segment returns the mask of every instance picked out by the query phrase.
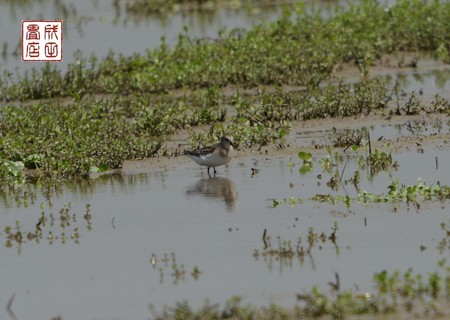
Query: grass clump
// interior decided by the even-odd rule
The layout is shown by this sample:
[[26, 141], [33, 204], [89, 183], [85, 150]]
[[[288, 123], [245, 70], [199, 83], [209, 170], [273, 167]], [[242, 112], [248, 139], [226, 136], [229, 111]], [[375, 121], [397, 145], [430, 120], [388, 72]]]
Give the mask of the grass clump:
[[99, 63], [95, 57], [86, 62], [82, 59], [70, 66], [66, 74], [48, 66], [29, 75], [19, 76], [19, 81], [15, 83], [12, 73], [6, 73], [0, 84], [2, 100], [21, 100], [103, 93], [160, 92], [178, 88], [204, 88], [234, 85], [249, 87], [261, 85], [287, 85], [310, 86], [317, 85], [329, 77], [336, 65], [343, 63], [355, 63], [360, 69], [362, 74], [367, 74], [370, 66], [384, 54], [406, 51], [418, 54], [424, 51], [436, 52], [436, 57], [444, 59], [449, 56], [450, 6], [448, 2], [433, 1], [424, 3], [418, 0], [400, 0], [389, 8], [370, 0], [351, 5], [348, 9], [338, 8], [335, 15], [324, 19], [319, 12], [309, 13], [300, 10], [295, 17], [286, 15], [274, 23], [259, 25], [248, 31], [238, 29], [221, 32], [214, 41], [191, 38], [187, 31], [179, 36], [177, 44], [171, 49], [164, 40], [159, 48], [128, 57], [111, 54]]
[[120, 115], [111, 112], [106, 103], [99, 101], [92, 104], [73, 104], [66, 106], [59, 106], [44, 104], [38, 104], [30, 106], [20, 106], [3, 107], [2, 112], [2, 118], [0, 122], [0, 157], [11, 161], [23, 163], [28, 169], [36, 169], [44, 175], [59, 177], [70, 177], [88, 175], [94, 166], [98, 168], [119, 168], [125, 159], [142, 158], [150, 156], [156, 153], [161, 145], [159, 141], [151, 143], [140, 137], [134, 124]]
[[128, 14], [139, 16], [158, 15], [163, 16], [177, 12], [194, 12], [209, 13], [217, 11], [219, 9], [242, 9], [240, 8], [250, 9], [254, 6], [258, 6], [271, 5], [273, 1], [269, 0], [254, 0], [250, 1], [236, 0], [231, 1], [229, 0], [149, 0], [126, 0], [126, 9]]

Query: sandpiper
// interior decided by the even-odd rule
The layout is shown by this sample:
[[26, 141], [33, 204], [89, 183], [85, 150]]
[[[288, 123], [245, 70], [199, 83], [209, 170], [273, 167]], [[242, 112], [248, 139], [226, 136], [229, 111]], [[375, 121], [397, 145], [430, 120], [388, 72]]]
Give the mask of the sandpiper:
[[209, 146], [199, 149], [191, 151], [185, 151], [184, 154], [193, 160], [198, 164], [208, 167], [207, 171], [209, 175], [209, 169], [213, 166], [214, 174], [216, 174], [216, 170], [215, 167], [223, 165], [229, 163], [232, 158], [234, 147], [232, 140], [229, 136], [223, 136], [219, 144], [213, 146]]

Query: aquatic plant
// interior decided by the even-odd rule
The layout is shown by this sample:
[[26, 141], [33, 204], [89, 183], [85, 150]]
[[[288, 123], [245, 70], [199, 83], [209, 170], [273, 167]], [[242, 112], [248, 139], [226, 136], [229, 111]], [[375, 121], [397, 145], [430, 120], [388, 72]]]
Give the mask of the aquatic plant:
[[310, 172], [314, 169], [313, 168], [312, 154], [308, 152], [301, 151], [298, 153], [298, 157], [303, 161], [303, 163], [299, 170], [300, 173], [303, 174]]
[[321, 194], [317, 194], [310, 198], [310, 200], [320, 202], [325, 202], [329, 203], [333, 205], [338, 203], [342, 203], [346, 205], [348, 209], [349, 206], [350, 208], [351, 202], [351, 198], [347, 195], [341, 195]]
[[437, 247], [437, 248], [441, 255], [442, 254], [448, 250], [450, 250], [450, 221], [446, 223], [444, 222], [440, 225], [443, 232], [443, 236], [439, 243]]
[[284, 308], [274, 305], [266, 307], [258, 307], [251, 305], [242, 305], [243, 297], [235, 296], [229, 299], [221, 309], [218, 304], [212, 304], [207, 300], [204, 306], [198, 310], [193, 310], [187, 301], [178, 304], [174, 307], [165, 307], [161, 313], [151, 306], [152, 315], [156, 319], [162, 320], [171, 319], [257, 319], [320, 319], [324, 318], [339, 319], [346, 319], [351, 316], [372, 315], [378, 317], [390, 313], [396, 316], [396, 312], [400, 315], [415, 317], [422, 315], [427, 318], [433, 315], [437, 316], [448, 315], [448, 310], [444, 309], [450, 294], [450, 268], [446, 266], [446, 262], [443, 260], [438, 263], [438, 269], [426, 275], [415, 274], [411, 268], [403, 273], [399, 271], [389, 272], [385, 270], [375, 273], [373, 277], [374, 289], [365, 293], [351, 290], [341, 290], [339, 283], [339, 275], [335, 273], [336, 283], [330, 282], [331, 292], [322, 291], [314, 286], [309, 292], [297, 294], [298, 304], [291, 308]]
[[415, 185], [408, 185], [410, 186], [401, 185], [398, 179], [391, 181], [388, 187], [389, 191], [387, 194], [376, 195], [364, 191], [358, 195], [358, 201], [364, 204], [386, 202], [390, 203], [409, 202], [418, 204], [425, 201], [438, 200], [450, 199], [450, 187], [446, 185], [439, 185], [439, 184], [427, 186], [424, 180], [418, 178], [418, 183]]
[[[388, 186], [389, 192], [386, 194], [373, 194], [366, 191], [358, 192], [356, 199], [346, 195], [318, 194], [308, 199], [312, 201], [327, 202], [334, 205], [340, 203], [344, 204], [349, 208], [354, 201], [367, 205], [371, 203], [391, 203], [396, 205], [402, 202], [412, 203], [416, 204], [419, 208], [421, 203], [428, 201], [438, 200], [440, 201], [450, 199], [450, 186], [437, 184], [428, 186], [423, 179], [418, 179], [418, 183], [415, 185], [404, 186], [406, 185], [400, 185], [399, 179], [394, 179]], [[280, 200], [273, 199], [272, 202], [274, 208], [281, 204], [289, 204], [293, 207], [304, 202], [306, 200], [300, 198], [290, 197], [292, 198]]]

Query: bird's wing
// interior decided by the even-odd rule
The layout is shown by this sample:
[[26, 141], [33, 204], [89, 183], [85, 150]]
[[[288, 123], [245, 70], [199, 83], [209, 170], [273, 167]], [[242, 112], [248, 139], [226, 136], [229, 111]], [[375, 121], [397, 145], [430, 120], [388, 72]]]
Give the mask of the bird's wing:
[[198, 156], [202, 156], [213, 153], [216, 149], [216, 146], [210, 146], [206, 147], [198, 149], [191, 151], [185, 151], [184, 154], [187, 155]]

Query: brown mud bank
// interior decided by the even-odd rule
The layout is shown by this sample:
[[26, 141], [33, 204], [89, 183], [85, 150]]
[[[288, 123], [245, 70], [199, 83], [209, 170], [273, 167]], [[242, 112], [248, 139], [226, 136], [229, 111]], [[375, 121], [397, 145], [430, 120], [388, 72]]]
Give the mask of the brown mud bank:
[[[372, 148], [381, 148], [388, 144], [393, 152], [415, 151], [422, 152], [426, 149], [450, 150], [450, 134], [448, 124], [450, 116], [438, 114], [428, 115], [400, 116], [391, 116], [384, 112], [377, 111], [367, 116], [340, 118], [315, 119], [304, 121], [296, 121], [291, 123], [291, 132], [285, 139], [263, 147], [259, 150], [257, 148], [237, 150], [235, 159], [254, 156], [284, 156], [295, 155], [301, 150], [319, 154], [327, 153], [325, 146], [334, 144], [334, 133], [346, 130], [365, 128], [372, 128], [372, 132], [369, 137]], [[126, 161], [121, 170], [125, 173], [135, 173], [151, 171], [155, 169], [169, 169], [192, 162], [188, 158], [181, 156], [161, 156], [140, 160]], [[173, 136], [166, 142], [169, 153], [178, 153], [183, 150], [189, 148], [187, 133], [181, 132]], [[434, 128], [439, 124], [443, 124], [442, 130]], [[387, 131], [393, 133], [390, 135], [383, 132]], [[400, 132], [403, 127], [404, 133]]]

